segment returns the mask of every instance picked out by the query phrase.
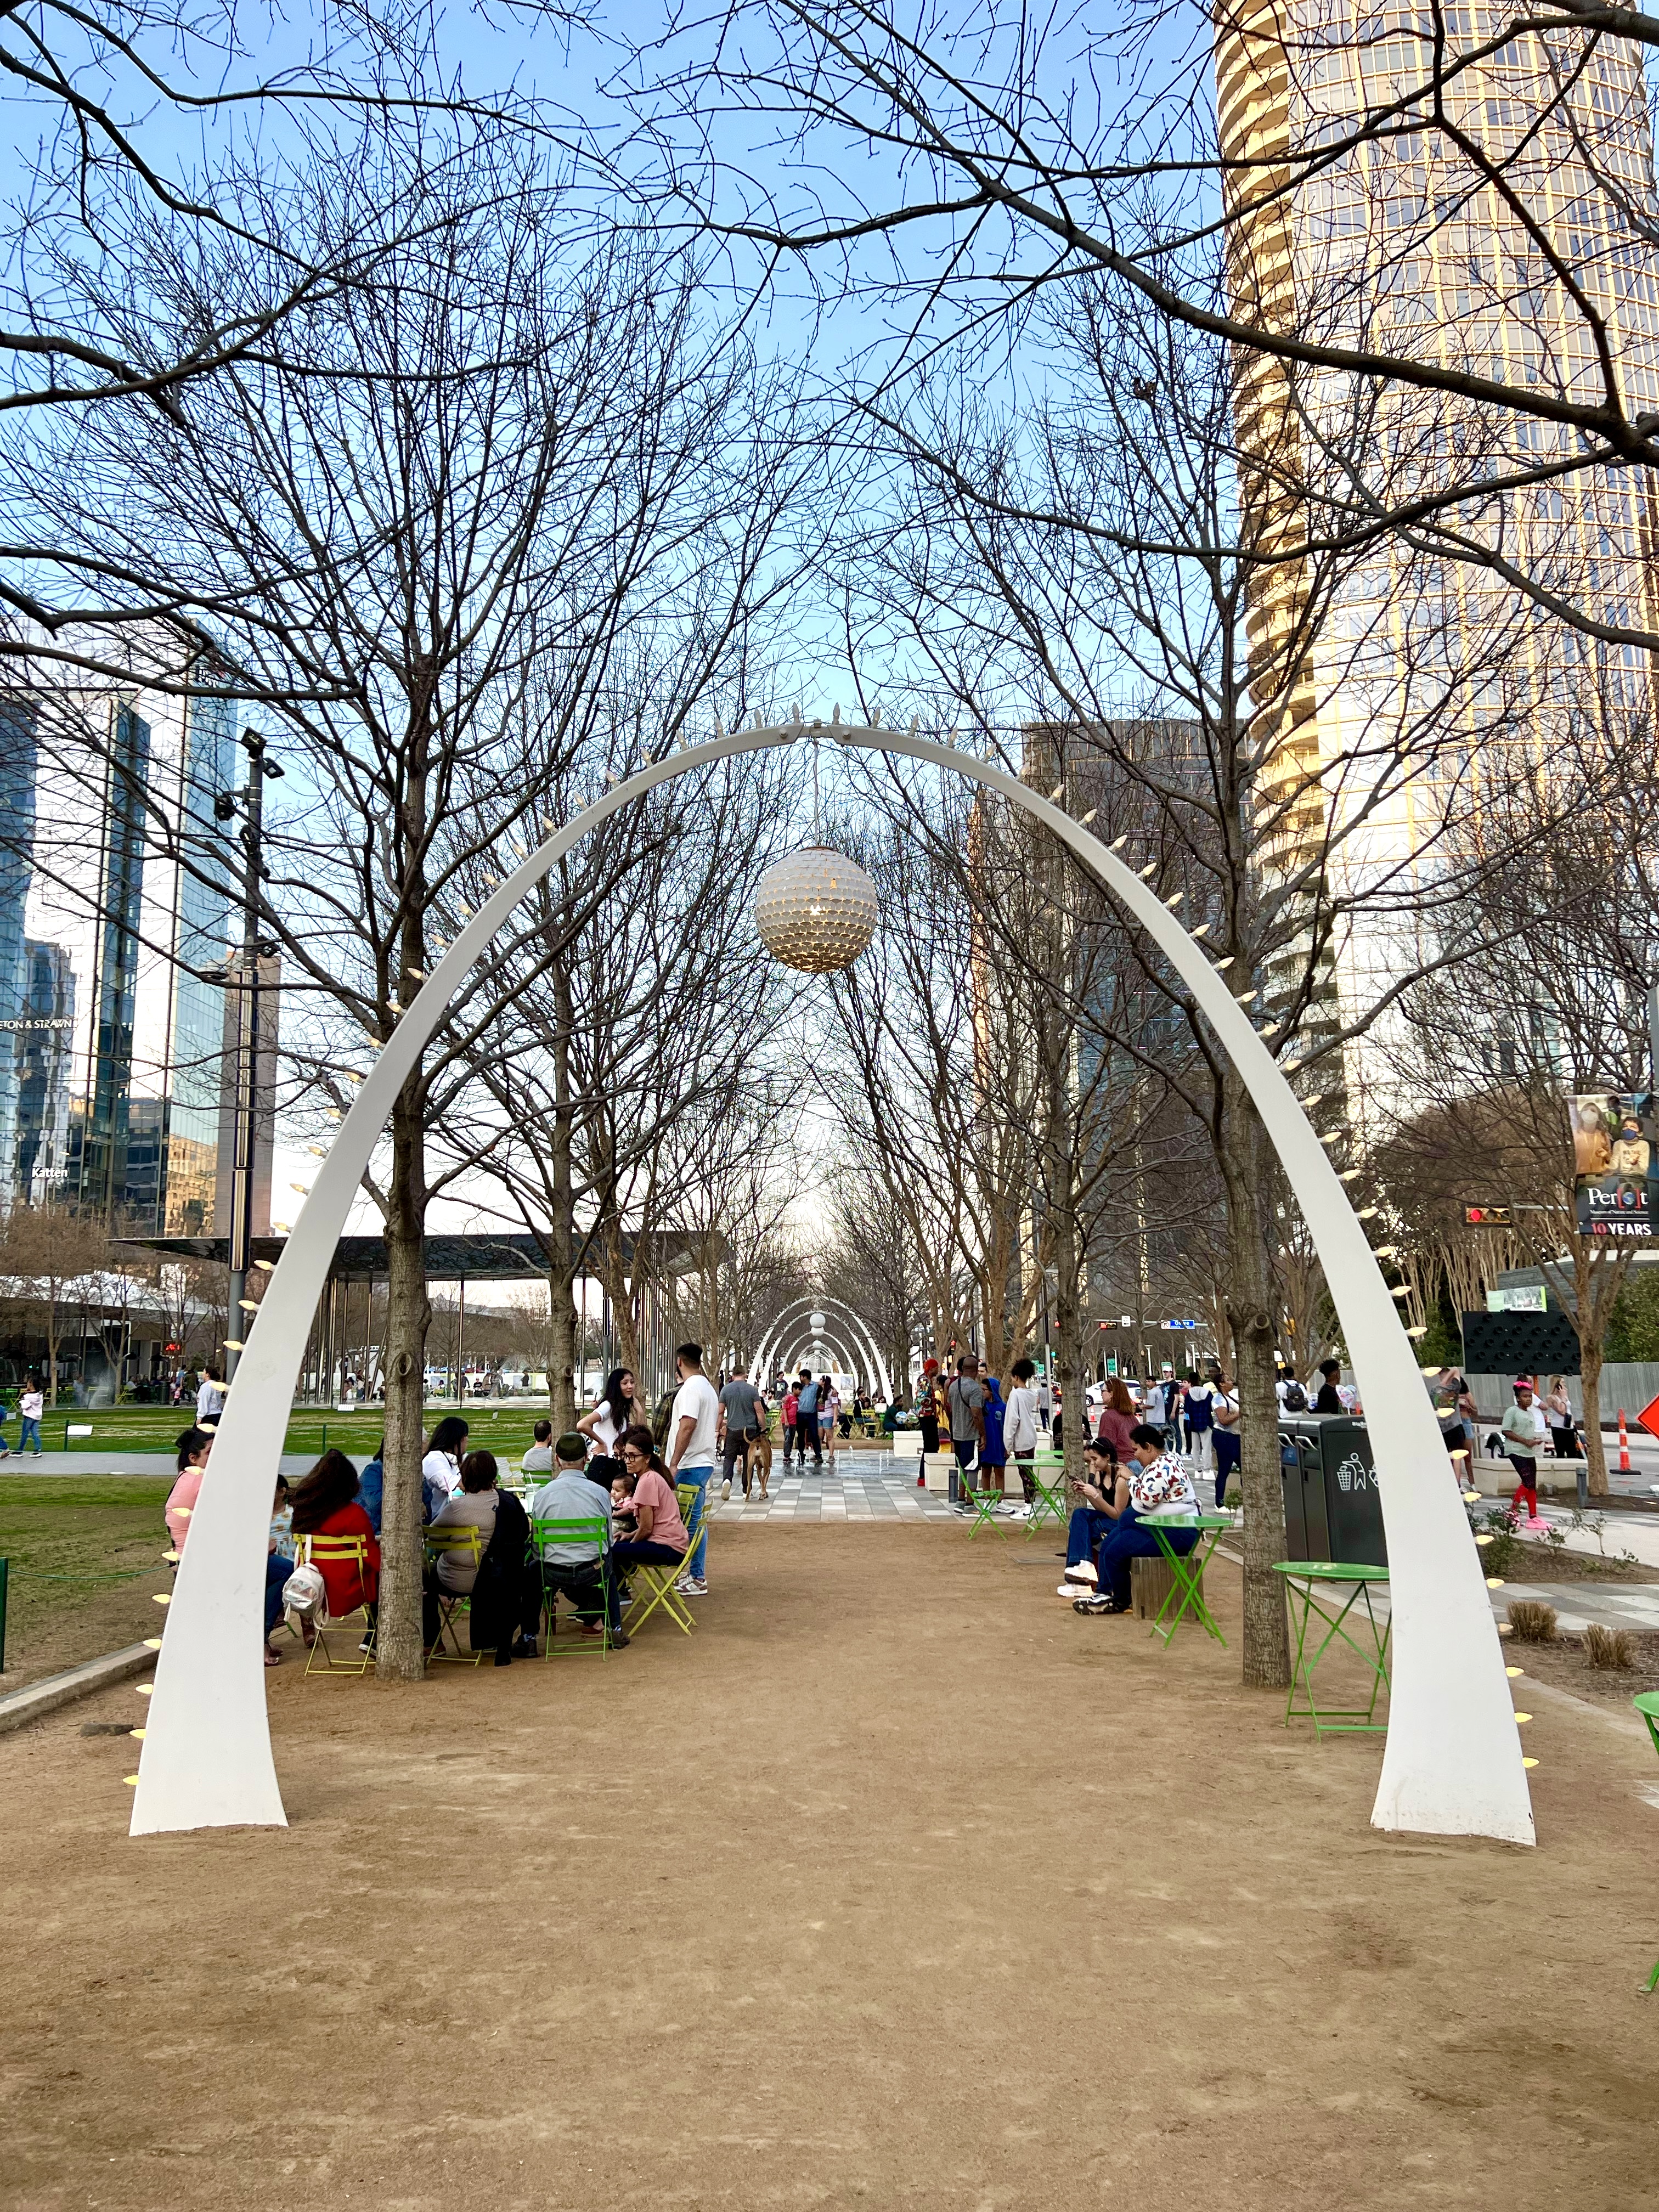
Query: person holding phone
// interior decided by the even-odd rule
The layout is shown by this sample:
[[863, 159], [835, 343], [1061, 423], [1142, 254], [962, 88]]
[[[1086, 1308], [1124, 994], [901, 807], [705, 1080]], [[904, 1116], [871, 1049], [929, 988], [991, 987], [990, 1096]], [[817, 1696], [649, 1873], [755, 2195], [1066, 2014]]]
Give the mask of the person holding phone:
[[1128, 1477], [1109, 1441], [1094, 1440], [1085, 1447], [1085, 1477], [1073, 1487], [1084, 1501], [1073, 1510], [1068, 1524], [1066, 1560], [1061, 1589], [1062, 1595], [1083, 1595], [1097, 1588], [1099, 1577], [1095, 1555], [1115, 1527], [1129, 1504]]

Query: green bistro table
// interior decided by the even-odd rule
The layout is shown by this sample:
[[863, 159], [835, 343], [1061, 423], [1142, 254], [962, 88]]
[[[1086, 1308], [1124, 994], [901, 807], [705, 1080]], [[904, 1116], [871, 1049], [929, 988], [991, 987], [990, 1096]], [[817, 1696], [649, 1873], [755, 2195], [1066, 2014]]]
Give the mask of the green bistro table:
[[[1208, 1634], [1224, 1647], [1226, 1640], [1206, 1606], [1202, 1592], [1202, 1571], [1224, 1533], [1238, 1526], [1229, 1513], [1137, 1514], [1137, 1524], [1150, 1528], [1171, 1572], [1171, 1587], [1152, 1625], [1152, 1634], [1163, 1637], [1166, 1650], [1184, 1615], [1190, 1612]], [[1198, 1530], [1198, 1540], [1189, 1553], [1181, 1554], [1168, 1540], [1166, 1530]], [[1164, 1617], [1172, 1605], [1176, 1607], [1165, 1626]]]
[[[1389, 1580], [1388, 1568], [1369, 1564], [1325, 1561], [1275, 1562], [1273, 1571], [1284, 1577], [1296, 1634], [1296, 1650], [1285, 1725], [1296, 1717], [1313, 1719], [1317, 1739], [1326, 1733], [1385, 1732], [1386, 1723], [1376, 1723], [1374, 1716], [1378, 1691], [1388, 1686], [1387, 1650], [1392, 1625], [1378, 1623], [1371, 1601], [1370, 1585]], [[1314, 1691], [1314, 1672], [1331, 1645], [1339, 1638], [1366, 1664], [1374, 1676], [1369, 1703], [1364, 1708], [1318, 1707]], [[1355, 1610], [1363, 1599], [1363, 1617], [1369, 1632], [1369, 1648], [1348, 1626], [1352, 1615], [1355, 1629], [1359, 1624]], [[1316, 1618], [1326, 1630], [1316, 1646], [1311, 1645]], [[1334, 1611], [1328, 1609], [1344, 1589], [1346, 1594]], [[1296, 1703], [1299, 1688], [1305, 1702]]]
[[[1064, 1528], [1069, 1524], [1069, 1511], [1065, 1495], [1063, 1459], [1056, 1455], [1036, 1455], [1030, 1466], [1035, 1493], [1025, 1531], [1029, 1540], [1049, 1518]], [[1048, 1480], [1044, 1480], [1044, 1468], [1054, 1470]]]
[[[1645, 1722], [1656, 1750], [1659, 1753], [1659, 1692], [1648, 1692], [1634, 1695], [1632, 1703]], [[1659, 1960], [1655, 1965], [1644, 1985], [1645, 1992], [1651, 1993], [1659, 1984]]]

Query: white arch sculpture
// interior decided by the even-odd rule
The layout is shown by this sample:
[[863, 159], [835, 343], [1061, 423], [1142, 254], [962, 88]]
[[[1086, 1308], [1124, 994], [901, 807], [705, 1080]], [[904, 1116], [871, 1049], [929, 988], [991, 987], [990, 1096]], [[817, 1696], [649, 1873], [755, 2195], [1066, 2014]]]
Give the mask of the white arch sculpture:
[[827, 1329], [816, 1337], [808, 1336], [799, 1340], [795, 1352], [786, 1364], [786, 1371], [797, 1370], [802, 1364], [817, 1368], [818, 1363], [808, 1356], [820, 1348], [828, 1356], [837, 1371], [858, 1374], [858, 1359], [855, 1352]]
[[833, 1306], [850, 1328], [870, 1366], [872, 1380], [878, 1381], [889, 1401], [892, 1395], [891, 1378], [878, 1347], [873, 1331], [848, 1302], [832, 1293], [800, 1297], [786, 1305], [772, 1322], [756, 1362], [757, 1374], [765, 1375], [782, 1339], [797, 1327], [790, 1317], [799, 1311], [807, 1313]]
[[170, 1607], [149, 1712], [131, 1826], [133, 1835], [219, 1826], [287, 1824], [270, 1745], [260, 1632], [270, 1501], [309, 1327], [340, 1233], [394, 1099], [471, 967], [520, 901], [593, 826], [655, 787], [708, 763], [818, 736], [872, 753], [897, 754], [975, 781], [1032, 815], [1096, 873], [1160, 946], [1239, 1069], [1302, 1203], [1353, 1359], [1373, 1447], [1390, 1562], [1394, 1645], [1389, 1723], [1372, 1823], [1387, 1830], [1479, 1834], [1530, 1844], [1534, 1831], [1514, 1710], [1481, 1569], [1409, 1339], [1344, 1188], [1282, 1072], [1205, 952], [1147, 885], [1078, 823], [1004, 769], [914, 733], [800, 723], [722, 734], [649, 765], [581, 811], [508, 877], [461, 931], [386, 1041], [337, 1133], [269, 1284], [218, 1427], [214, 1478], [203, 1486]]

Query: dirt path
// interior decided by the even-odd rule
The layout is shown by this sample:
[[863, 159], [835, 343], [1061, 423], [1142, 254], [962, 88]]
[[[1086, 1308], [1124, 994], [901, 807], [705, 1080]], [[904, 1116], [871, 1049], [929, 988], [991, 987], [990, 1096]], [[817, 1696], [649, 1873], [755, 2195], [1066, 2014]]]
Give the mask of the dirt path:
[[[1626, 2212], [1650, 2187], [1654, 2008], [1635, 1992], [1659, 1946], [1648, 1747], [1549, 1699], [1529, 1729], [1541, 1849], [1382, 1838], [1367, 1826], [1377, 1744], [1285, 1734], [1277, 1704], [1237, 1689], [1235, 1657], [1185, 1635], [1164, 1655], [1133, 1620], [1079, 1619], [1054, 1599], [1048, 1545], [965, 1540], [957, 1528], [822, 1527], [717, 1532], [712, 1597], [692, 1642], [653, 1626], [615, 1658], [458, 1671], [414, 1689], [272, 1676], [275, 1727], [292, 1829], [127, 1843], [126, 1739], [81, 1735], [85, 1721], [138, 1715], [125, 1691], [0, 1742], [0, 1820], [11, 1930], [0, 2033], [0, 2202], [8, 2210], [361, 2203], [411, 2212], [605, 2212], [608, 2207], [912, 2207], [945, 2212], [1143, 2203], [1227, 2212], [1434, 2207]], [[1231, 1633], [1237, 1589], [1224, 1571], [1215, 1596]]]

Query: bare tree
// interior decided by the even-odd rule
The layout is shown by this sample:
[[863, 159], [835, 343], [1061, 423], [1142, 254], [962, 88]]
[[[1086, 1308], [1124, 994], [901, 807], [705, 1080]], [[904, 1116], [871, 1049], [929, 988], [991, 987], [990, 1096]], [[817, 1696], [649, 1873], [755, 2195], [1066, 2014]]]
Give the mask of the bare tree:
[[111, 1254], [107, 1226], [60, 1204], [14, 1206], [0, 1226], [0, 1273], [10, 1279], [27, 1314], [36, 1321], [46, 1338], [47, 1355], [45, 1377], [48, 1404], [57, 1407], [59, 1356], [67, 1315], [82, 1304], [84, 1281], [109, 1269]]
[[[731, 0], [718, 39], [641, 40], [620, 79], [639, 119], [624, 158], [663, 202], [757, 258], [756, 283], [802, 282], [819, 306], [860, 298], [893, 334], [860, 387], [894, 396], [906, 371], [962, 343], [982, 384], [987, 357], [1006, 359], [1044, 299], [1100, 294], [1231, 348], [1256, 483], [1241, 487], [1292, 565], [1322, 544], [1407, 542], [1482, 570], [1607, 642], [1651, 649], [1659, 636], [1651, 576], [1652, 479], [1607, 485], [1606, 465], [1659, 462], [1659, 330], [1650, 260], [1659, 223], [1644, 70], [1656, 19], [1585, 0], [1521, 18], [1488, 6], [1287, 9], [1254, 0], [1146, 0], [1111, 24], [1068, 10], [1038, 21], [988, 0], [907, 18], [882, 0]], [[1307, 498], [1302, 464], [1326, 459], [1334, 439], [1347, 489], [1333, 504]], [[1379, 425], [1370, 446], [1352, 440], [1360, 419]]]
[[[1654, 1087], [1647, 992], [1659, 968], [1659, 902], [1645, 830], [1653, 750], [1650, 725], [1637, 717], [1630, 732], [1629, 773], [1614, 795], [1604, 793], [1598, 761], [1571, 750], [1537, 769], [1538, 787], [1555, 786], [1575, 834], [1523, 868], [1506, 867], [1486, 878], [1452, 927], [1460, 953], [1455, 1020], [1432, 990], [1413, 992], [1396, 1052], [1397, 1122], [1384, 1157], [1389, 1188], [1406, 1192], [1403, 1220], [1426, 1202], [1443, 1224], [1458, 1217], [1465, 1202], [1508, 1204], [1512, 1218], [1504, 1240], [1510, 1254], [1537, 1264], [1578, 1335], [1589, 1489], [1602, 1496], [1607, 1488], [1598, 1389], [1607, 1332], [1634, 1256], [1636, 1242], [1581, 1228], [1574, 1199], [1575, 1152], [1566, 1101], [1574, 1092], [1647, 1091]], [[1500, 818], [1486, 828], [1500, 846], [1506, 830]]]
[[[1201, 931], [1273, 1051], [1291, 1066], [1354, 1180], [1380, 1111], [1360, 1042], [1392, 1014], [1412, 981], [1455, 959], [1443, 927], [1478, 880], [1539, 853], [1567, 817], [1559, 794], [1538, 804], [1532, 755], [1536, 681], [1513, 661], [1527, 622], [1520, 599], [1492, 611], [1486, 635], [1450, 653], [1443, 626], [1376, 616], [1351, 625], [1345, 591], [1352, 556], [1333, 550], [1306, 562], [1269, 625], [1257, 619], [1262, 597], [1283, 574], [1281, 532], [1268, 507], [1238, 522], [1233, 493], [1243, 467], [1225, 356], [1170, 321], [1120, 315], [1109, 300], [1081, 298], [1049, 327], [1047, 396], [1012, 422], [976, 393], [941, 377], [929, 406], [882, 418], [889, 451], [913, 472], [855, 568], [862, 601], [848, 617], [860, 659], [907, 642], [989, 744], [1006, 725], [1009, 696], [1027, 700], [1029, 773], [1103, 820], [1126, 858]], [[1077, 1012], [1103, 1052], [1165, 1083], [1208, 1136], [1227, 1211], [1227, 1314], [1242, 1393], [1246, 1538], [1246, 1680], [1284, 1681], [1289, 1662], [1274, 1559], [1282, 1556], [1273, 1353], [1279, 1335], [1271, 1152], [1248, 1093], [1194, 1008], [1143, 939], [1122, 933], [1125, 979]], [[1467, 830], [1501, 805], [1510, 843], [1500, 852]], [[1161, 1029], [1146, 1022], [1142, 993], [1161, 995], [1169, 1018]], [[1557, 726], [1571, 730], [1577, 707], [1564, 701]], [[1400, 586], [1431, 598], [1433, 578]], [[1322, 701], [1342, 710], [1316, 725]]]
[[[307, 1051], [337, 1112], [355, 1060], [390, 1033], [470, 895], [568, 804], [579, 763], [597, 780], [634, 639], [676, 630], [691, 641], [678, 668], [684, 687], [638, 744], [655, 752], [675, 741], [702, 688], [725, 667], [758, 600], [788, 586], [785, 564], [761, 577], [777, 514], [794, 489], [787, 393], [760, 379], [744, 347], [701, 325], [697, 271], [626, 241], [567, 255], [563, 199], [509, 147], [486, 147], [438, 186], [394, 135], [311, 172], [291, 196], [289, 235], [395, 238], [380, 283], [352, 289], [285, 320], [281, 353], [199, 386], [186, 421], [154, 435], [104, 411], [79, 417], [78, 460], [55, 502], [58, 523], [216, 614], [222, 684], [290, 767], [270, 816], [263, 921], [284, 958], [293, 1051]], [[386, 1577], [380, 1664], [396, 1674], [420, 1672], [418, 1468], [427, 1302], [422, 1236], [428, 1202], [477, 1164], [452, 1152], [428, 1172], [428, 1131], [461, 1111], [482, 1040], [514, 1009], [533, 920], [480, 973], [432, 1059], [404, 1085], [369, 1181], [388, 1243]], [[400, 210], [416, 187], [427, 200], [419, 235], [403, 237]]]

